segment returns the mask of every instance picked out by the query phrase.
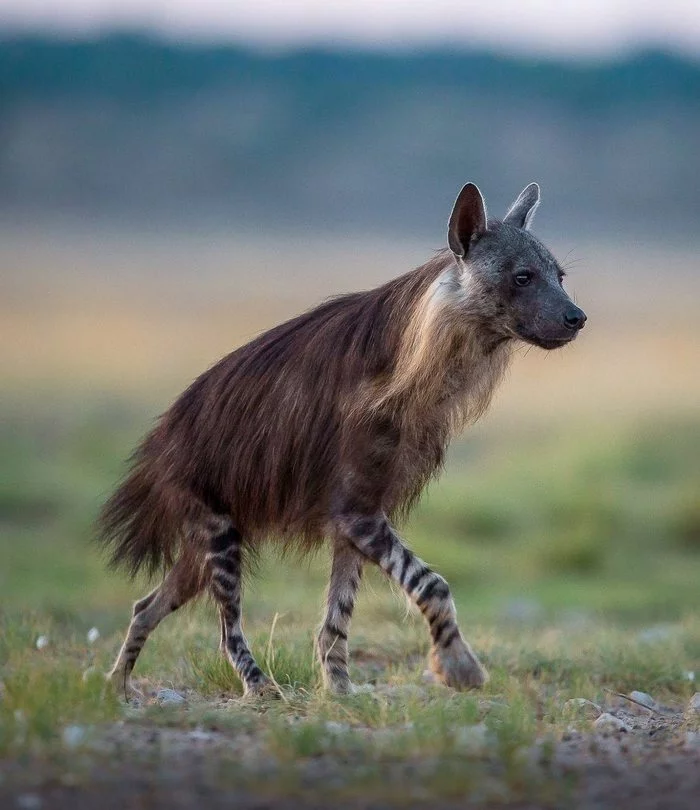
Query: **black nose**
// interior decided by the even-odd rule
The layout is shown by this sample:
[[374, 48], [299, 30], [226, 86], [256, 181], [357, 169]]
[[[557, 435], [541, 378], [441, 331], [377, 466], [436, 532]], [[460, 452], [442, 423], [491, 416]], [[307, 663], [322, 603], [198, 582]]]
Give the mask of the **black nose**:
[[584, 325], [587, 319], [585, 313], [577, 307], [571, 307], [564, 315], [564, 323], [567, 328], [573, 330], [581, 329]]

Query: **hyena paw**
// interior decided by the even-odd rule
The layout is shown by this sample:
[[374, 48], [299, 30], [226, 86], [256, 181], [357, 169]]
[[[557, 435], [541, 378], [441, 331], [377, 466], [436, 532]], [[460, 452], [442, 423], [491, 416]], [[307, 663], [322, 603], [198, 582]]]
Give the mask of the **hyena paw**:
[[145, 700], [145, 695], [135, 687], [129, 678], [125, 676], [122, 671], [112, 671], [105, 674], [105, 681], [108, 689], [110, 689], [119, 697], [125, 700], [126, 702], [137, 701], [141, 702]]
[[376, 688], [371, 684], [367, 683], [361, 684], [355, 684], [348, 679], [334, 679], [336, 680], [326, 679], [325, 684], [326, 688], [331, 694], [339, 696], [360, 694], [372, 692]]
[[458, 690], [463, 690], [482, 687], [488, 681], [488, 674], [479, 661], [469, 646], [461, 637], [456, 637], [448, 647], [432, 647], [429, 658], [430, 669], [436, 681]]
[[252, 683], [245, 684], [244, 695], [244, 699], [252, 701], [258, 701], [281, 698], [279, 689], [269, 678], [265, 677]]

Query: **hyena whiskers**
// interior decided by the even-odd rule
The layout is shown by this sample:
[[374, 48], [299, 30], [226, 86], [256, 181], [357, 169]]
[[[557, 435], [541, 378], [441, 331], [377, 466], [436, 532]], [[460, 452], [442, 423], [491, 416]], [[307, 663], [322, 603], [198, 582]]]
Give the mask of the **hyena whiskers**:
[[586, 320], [561, 287], [563, 272], [552, 255], [528, 230], [540, 194], [536, 183], [524, 189], [502, 221], [489, 220], [477, 186], [467, 183], [457, 198], [448, 225], [448, 248], [422, 266], [373, 290], [341, 296], [265, 333], [227, 356], [197, 379], [173, 404], [135, 452], [128, 476], [106, 504], [101, 515], [101, 538], [111, 547], [113, 563], [166, 574], [160, 586], [135, 604], [131, 625], [111, 675], [124, 690], [146, 638], [165, 617], [205, 591], [212, 596], [219, 610], [222, 649], [250, 695], [269, 691], [270, 681], [256, 663], [241, 628], [241, 584], [246, 555], [269, 536], [307, 551], [330, 540], [332, 563], [323, 622], [316, 640], [325, 686], [338, 693], [349, 692], [348, 633], [364, 564], [373, 563], [404, 591], [425, 617], [432, 643], [430, 665], [437, 679], [456, 688], [478, 687], [487, 674], [461, 633], [448, 583], [409, 550], [392, 525], [397, 517], [408, 512], [431, 477], [439, 471], [451, 436], [484, 412], [519, 340], [551, 350], [572, 341]]

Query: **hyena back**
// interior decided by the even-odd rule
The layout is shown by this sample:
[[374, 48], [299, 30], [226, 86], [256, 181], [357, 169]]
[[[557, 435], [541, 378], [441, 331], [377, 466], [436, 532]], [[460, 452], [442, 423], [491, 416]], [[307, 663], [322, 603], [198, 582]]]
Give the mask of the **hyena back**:
[[326, 686], [337, 693], [349, 692], [348, 632], [364, 564], [373, 563], [398, 584], [426, 618], [432, 641], [430, 665], [437, 679], [457, 689], [482, 686], [487, 674], [460, 632], [448, 583], [411, 552], [393, 528], [393, 521], [412, 507], [429, 479], [439, 471], [451, 436], [484, 412], [518, 340], [552, 350], [573, 340], [586, 319], [561, 288], [563, 273], [553, 256], [528, 230], [540, 193], [536, 183], [526, 187], [501, 222], [488, 220], [480, 191], [468, 183], [457, 197], [448, 226], [448, 248], [422, 266], [374, 290], [339, 297], [265, 333], [226, 357], [196, 380], [166, 412], [135, 453], [130, 473], [102, 510], [101, 536], [111, 547], [113, 563], [165, 574], [161, 585], [135, 604], [131, 625], [110, 677], [124, 689], [145, 640], [162, 619], [206, 590], [213, 596], [220, 614], [222, 648], [250, 695], [266, 692], [271, 684], [252, 656], [241, 627], [241, 576], [245, 554], [269, 536], [307, 551], [330, 539], [332, 560], [325, 615], [316, 643]]

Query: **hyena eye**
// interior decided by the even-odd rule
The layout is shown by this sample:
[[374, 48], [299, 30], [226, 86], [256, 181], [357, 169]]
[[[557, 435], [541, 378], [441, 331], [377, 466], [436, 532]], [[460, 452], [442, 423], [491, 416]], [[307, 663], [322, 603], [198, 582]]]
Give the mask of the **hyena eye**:
[[520, 271], [514, 275], [514, 279], [517, 286], [523, 287], [528, 285], [532, 280], [534, 274], [530, 271]]

